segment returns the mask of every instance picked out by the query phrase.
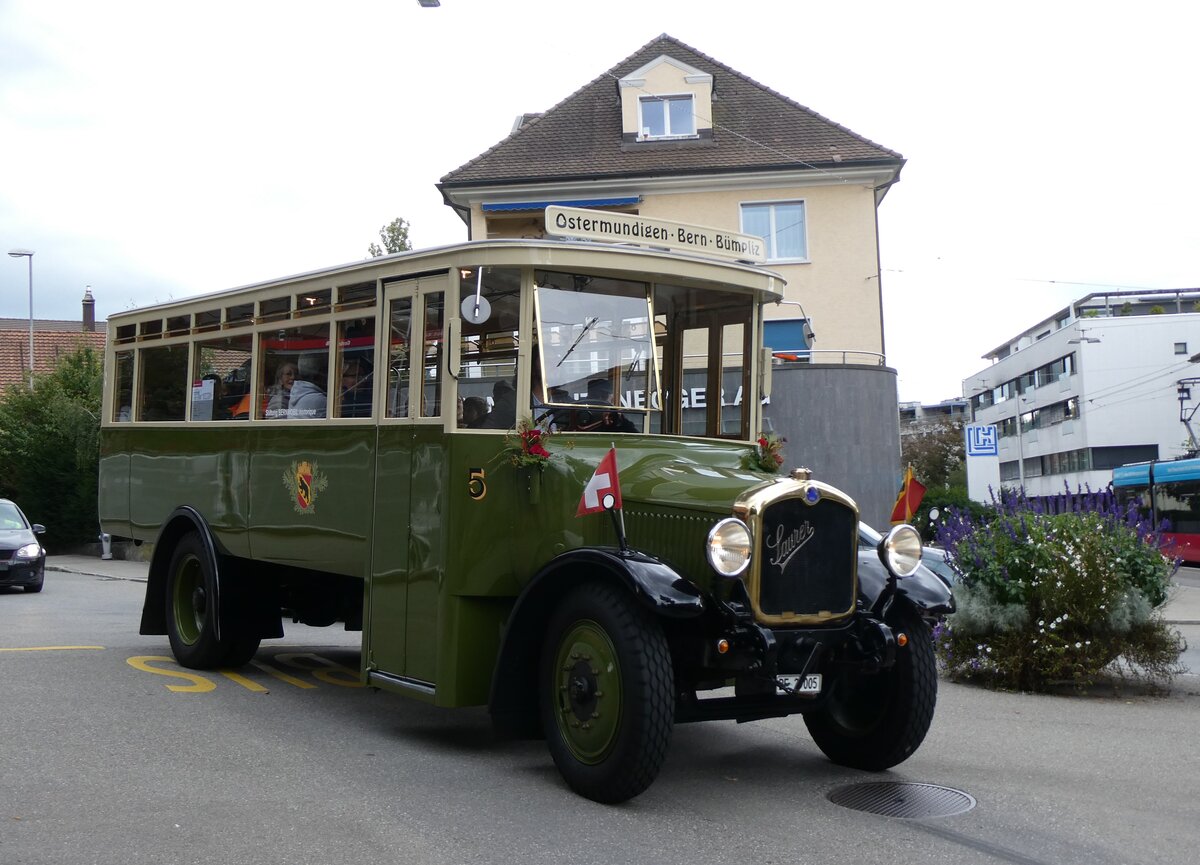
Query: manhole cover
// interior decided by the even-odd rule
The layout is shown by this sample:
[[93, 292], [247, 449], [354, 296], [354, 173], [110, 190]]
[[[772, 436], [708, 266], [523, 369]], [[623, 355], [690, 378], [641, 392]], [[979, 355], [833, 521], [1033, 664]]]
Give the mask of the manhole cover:
[[884, 816], [910, 819], [951, 816], [971, 810], [976, 804], [974, 798], [964, 792], [951, 788], [931, 784], [902, 782], [866, 782], [836, 788], [828, 794], [828, 800], [839, 806]]

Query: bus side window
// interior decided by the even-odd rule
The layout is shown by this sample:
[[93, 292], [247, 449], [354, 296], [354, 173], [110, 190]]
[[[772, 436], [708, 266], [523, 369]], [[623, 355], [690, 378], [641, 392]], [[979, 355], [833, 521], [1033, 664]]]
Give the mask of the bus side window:
[[139, 406], [140, 414], [138, 419], [144, 421], [184, 421], [188, 382], [187, 367], [188, 345], [176, 345], [141, 349], [140, 367], [141, 373]]
[[271, 334], [263, 334], [261, 340], [262, 373], [261, 392], [267, 396], [261, 416], [266, 419], [293, 419], [308, 420], [327, 417], [327, 388], [329, 365], [329, 327], [326, 323], [285, 329]]
[[411, 298], [405, 297], [392, 300], [389, 319], [387, 384], [386, 401], [386, 417], [406, 417], [408, 413], [409, 368], [409, 347], [411, 343], [412, 308]]
[[120, 351], [115, 353], [115, 364], [116, 370], [114, 387], [113, 416], [112, 420], [119, 422], [128, 422], [132, 420], [133, 384], [133, 374], [134, 356], [133, 351]]
[[196, 343], [194, 354], [195, 367], [192, 374], [192, 404], [190, 417], [192, 421], [246, 419], [249, 393], [252, 338], [249, 333]]
[[441, 375], [443, 348], [443, 331], [445, 306], [444, 293], [436, 292], [424, 297], [424, 368], [422, 372], [420, 417], [438, 417], [441, 413]]
[[338, 324], [338, 343], [340, 356], [336, 361], [341, 375], [335, 416], [343, 418], [371, 417], [374, 386], [373, 366], [375, 339], [374, 318], [347, 320]]

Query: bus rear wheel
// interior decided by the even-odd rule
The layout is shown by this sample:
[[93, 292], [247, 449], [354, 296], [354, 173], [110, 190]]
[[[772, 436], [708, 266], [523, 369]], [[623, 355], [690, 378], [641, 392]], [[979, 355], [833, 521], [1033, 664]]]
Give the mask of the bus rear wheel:
[[585, 797], [603, 803], [623, 802], [643, 792], [656, 778], [666, 755], [673, 723], [673, 674], [668, 646], [659, 623], [620, 588], [602, 584], [587, 584], [571, 593], [552, 616], [542, 652], [539, 699], [543, 726], [551, 756], [568, 786]]
[[218, 603], [215, 566], [208, 551], [197, 534], [190, 533], [179, 541], [172, 555], [167, 573], [166, 613], [167, 631], [174, 656], [182, 666], [199, 669], [240, 666], [249, 661], [258, 649], [260, 639], [233, 615], [222, 629], [221, 638], [217, 638]]

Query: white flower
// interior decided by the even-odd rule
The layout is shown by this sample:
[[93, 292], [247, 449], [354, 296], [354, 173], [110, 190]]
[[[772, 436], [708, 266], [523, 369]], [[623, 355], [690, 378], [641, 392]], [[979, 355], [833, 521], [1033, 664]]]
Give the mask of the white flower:
[[1075, 648], [1078, 649], [1082, 648], [1082, 643], [1078, 642], [1075, 643]]

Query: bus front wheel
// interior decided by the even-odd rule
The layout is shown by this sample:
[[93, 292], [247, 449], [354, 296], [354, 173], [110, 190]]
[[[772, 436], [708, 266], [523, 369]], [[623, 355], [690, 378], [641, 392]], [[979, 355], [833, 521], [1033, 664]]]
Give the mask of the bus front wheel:
[[541, 716], [549, 750], [564, 780], [577, 793], [601, 803], [623, 802], [639, 794], [653, 782], [665, 758], [673, 723], [673, 674], [668, 645], [658, 621], [619, 587], [595, 583], [585, 585], [571, 593], [553, 614], [542, 651], [539, 697]]
[[171, 557], [167, 577], [166, 608], [167, 631], [174, 656], [182, 666], [197, 669], [209, 669], [243, 665], [252, 658], [259, 646], [260, 639], [237, 621], [232, 621], [222, 629], [221, 639], [217, 638], [216, 620], [218, 615], [215, 566], [208, 551], [197, 534], [191, 532], [180, 540]]
[[871, 771], [883, 771], [907, 759], [922, 742], [931, 724], [936, 701], [937, 679], [935, 656], [929, 629], [914, 611], [894, 606], [888, 624], [894, 629], [908, 634], [907, 646], [897, 650], [895, 664], [889, 669], [866, 675], [849, 668], [831, 676], [831, 692], [822, 710], [803, 716], [814, 741], [830, 760], [840, 765]]

